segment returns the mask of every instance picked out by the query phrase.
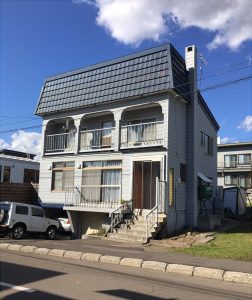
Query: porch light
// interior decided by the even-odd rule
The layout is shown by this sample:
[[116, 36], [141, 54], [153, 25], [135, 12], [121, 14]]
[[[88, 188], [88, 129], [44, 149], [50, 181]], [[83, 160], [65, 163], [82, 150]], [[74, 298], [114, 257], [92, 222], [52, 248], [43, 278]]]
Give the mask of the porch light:
[[48, 170], [51, 170], [52, 169], [52, 165], [48, 165]]
[[81, 169], [82, 168], [82, 164], [80, 163], [78, 164], [77, 165], [77, 169]]

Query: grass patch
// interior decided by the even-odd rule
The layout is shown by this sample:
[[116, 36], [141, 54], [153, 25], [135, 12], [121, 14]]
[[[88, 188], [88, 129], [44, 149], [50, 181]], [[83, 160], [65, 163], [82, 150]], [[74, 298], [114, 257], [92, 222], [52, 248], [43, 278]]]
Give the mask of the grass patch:
[[224, 233], [215, 233], [215, 240], [209, 242], [205, 244], [200, 245], [196, 245], [189, 248], [169, 248], [168, 251], [171, 252], [176, 252], [198, 256], [205, 256], [215, 258], [226, 258], [238, 260], [248, 261], [252, 261], [252, 222], [243, 222], [234, 228]]

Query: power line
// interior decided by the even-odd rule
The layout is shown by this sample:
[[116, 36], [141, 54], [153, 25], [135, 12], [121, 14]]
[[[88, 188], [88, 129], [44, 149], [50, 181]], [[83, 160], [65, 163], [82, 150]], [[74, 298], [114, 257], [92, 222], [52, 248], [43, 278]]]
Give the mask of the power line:
[[4, 133], [8, 133], [16, 131], [29, 129], [38, 128], [42, 127], [42, 125], [36, 125], [38, 126], [34, 126], [19, 128], [9, 130], [1, 131], [0, 130], [0, 134]]
[[[227, 86], [239, 83], [243, 81], [248, 81], [246, 80], [252, 79], [252, 74], [248, 74], [250, 75], [245, 76], [229, 81], [221, 82], [217, 84], [210, 86], [200, 90], [194, 90], [189, 92], [183, 93], [177, 96], [179, 97], [190, 94], [196, 92], [203, 92], [213, 90], [218, 88], [222, 88]], [[39, 128], [43, 126], [41, 125], [37, 125], [39, 126], [35, 126], [19, 128], [4, 131], [0, 131], [0, 134], [4, 133], [8, 133], [13, 132], [19, 130], [24, 130], [28, 129]]]
[[23, 123], [32, 122], [37, 121], [41, 121], [36, 118], [33, 119], [26, 120], [14, 122], [4, 123], [1, 122], [0, 125], [0, 127], [8, 125], [16, 124]]

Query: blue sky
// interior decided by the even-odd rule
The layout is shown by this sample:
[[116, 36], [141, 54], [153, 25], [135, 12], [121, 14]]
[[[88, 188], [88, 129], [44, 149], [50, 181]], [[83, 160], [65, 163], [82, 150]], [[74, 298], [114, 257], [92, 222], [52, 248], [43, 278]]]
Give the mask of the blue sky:
[[[184, 47], [195, 43], [209, 65], [203, 66], [203, 77], [201, 89], [225, 81], [232, 80], [252, 73], [251, 60], [252, 46], [251, 9], [247, 0], [243, 0], [243, 6], [236, 7], [239, 0], [223, 0], [219, 6], [217, 1], [210, 0], [201, 5], [199, 0], [190, 1], [159, 0], [155, 2], [138, 0], [113, 0], [104, 1], [72, 0], [29, 1], [1, 0], [0, 5], [0, 40], [1, 44], [0, 61], [1, 65], [0, 82], [0, 132], [14, 129], [18, 129], [40, 125], [41, 119], [33, 115], [44, 79], [48, 76], [71, 70], [159, 45], [170, 41], [179, 51], [184, 56]], [[241, 141], [252, 140], [252, 79], [233, 85], [203, 93], [204, 97], [221, 127], [219, 134], [226, 141]], [[0, 147], [6, 147], [35, 152], [39, 152], [40, 127], [0, 134]], [[228, 6], [229, 16], [224, 10]], [[186, 5], [190, 5], [185, 9], [181, 9]]]

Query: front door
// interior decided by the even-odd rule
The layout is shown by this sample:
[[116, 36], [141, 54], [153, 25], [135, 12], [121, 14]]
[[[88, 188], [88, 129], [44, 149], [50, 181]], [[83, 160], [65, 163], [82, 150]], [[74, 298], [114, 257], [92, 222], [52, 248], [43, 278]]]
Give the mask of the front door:
[[133, 174], [133, 194], [134, 208], [139, 209], [151, 209], [155, 206], [156, 202], [156, 177], [160, 178], [160, 162], [154, 161], [135, 161], [133, 167], [134, 167]]

